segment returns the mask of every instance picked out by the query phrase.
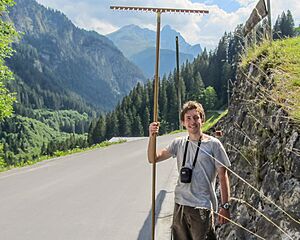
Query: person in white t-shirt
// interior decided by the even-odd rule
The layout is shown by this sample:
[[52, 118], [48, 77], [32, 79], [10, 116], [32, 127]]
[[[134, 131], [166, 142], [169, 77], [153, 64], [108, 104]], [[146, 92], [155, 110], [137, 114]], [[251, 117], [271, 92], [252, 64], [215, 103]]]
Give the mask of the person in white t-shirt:
[[[217, 138], [202, 133], [201, 127], [205, 120], [205, 115], [204, 110], [201, 104], [195, 101], [189, 101], [183, 105], [181, 113], [181, 119], [183, 126], [187, 129], [188, 136], [174, 139], [167, 147], [157, 152], [155, 157], [153, 145], [154, 135], [158, 134], [159, 128], [159, 122], [152, 122], [149, 127], [148, 161], [151, 163], [163, 161], [172, 157], [176, 157], [179, 176], [175, 190], [175, 206], [173, 215], [172, 234], [174, 240], [193, 240], [216, 239], [214, 228], [213, 212], [219, 211], [218, 221], [221, 224], [227, 223], [230, 218], [229, 206], [230, 194], [229, 180], [226, 166], [230, 167], [230, 162], [223, 146]], [[217, 199], [215, 189], [217, 174], [220, 183], [221, 201], [220, 208], [218, 209]]]

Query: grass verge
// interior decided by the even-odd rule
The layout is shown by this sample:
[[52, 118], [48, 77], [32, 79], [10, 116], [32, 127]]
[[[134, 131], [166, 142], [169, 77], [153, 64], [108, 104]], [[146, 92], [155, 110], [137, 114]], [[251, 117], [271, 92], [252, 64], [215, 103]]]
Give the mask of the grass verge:
[[242, 67], [246, 68], [250, 62], [254, 62], [258, 66], [260, 70], [273, 77], [274, 85], [270, 93], [274, 102], [278, 105], [282, 106], [296, 122], [300, 123], [300, 37], [295, 37], [282, 40], [274, 41], [272, 43], [266, 42], [257, 47], [251, 49], [247, 52], [247, 56], [244, 57], [242, 61]]
[[1, 165], [2, 162], [0, 158], [0, 172], [3, 172], [14, 168], [18, 168], [28, 166], [33, 165], [37, 163], [45, 160], [63, 156], [70, 155], [75, 153], [84, 152], [95, 149], [100, 148], [108, 147], [109, 146], [126, 142], [125, 140], [121, 140], [121, 141], [114, 142], [110, 142], [106, 141], [100, 143], [87, 148], [75, 148], [71, 150], [65, 151], [57, 151], [54, 153], [55, 154], [50, 156], [46, 155], [40, 157], [40, 158], [30, 161], [22, 162], [16, 165], [8, 166]]

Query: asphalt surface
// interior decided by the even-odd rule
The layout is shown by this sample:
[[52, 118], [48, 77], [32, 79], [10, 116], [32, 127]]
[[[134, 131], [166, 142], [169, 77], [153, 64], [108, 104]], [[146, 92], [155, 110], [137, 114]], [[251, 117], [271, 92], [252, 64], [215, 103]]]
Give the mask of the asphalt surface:
[[[146, 151], [148, 140], [142, 139], [86, 152], [45, 161], [32, 166], [19, 169], [14, 169], [4, 173], [0, 173], [0, 240], [7, 240], [115, 240], [119, 239], [129, 240], [133, 239], [144, 240], [151, 239], [151, 187], [152, 165], [147, 162]], [[156, 240], [170, 239], [170, 228], [173, 205], [173, 192], [176, 179], [176, 171], [175, 160], [170, 160], [157, 164], [156, 209], [157, 216], [156, 223]], [[157, 148], [167, 145], [176, 135], [158, 137]]]

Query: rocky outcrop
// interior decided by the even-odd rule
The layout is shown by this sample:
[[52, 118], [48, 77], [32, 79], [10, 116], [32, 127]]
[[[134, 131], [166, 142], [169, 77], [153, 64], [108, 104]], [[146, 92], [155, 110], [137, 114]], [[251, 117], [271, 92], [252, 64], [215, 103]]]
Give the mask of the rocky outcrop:
[[[285, 109], [284, 104], [274, 100], [271, 93], [274, 86], [273, 75], [264, 71], [253, 65], [246, 70], [241, 69], [238, 76], [227, 117], [220, 121], [216, 127], [222, 129], [224, 134], [221, 140], [224, 144], [232, 163], [232, 170], [258, 190], [257, 192], [231, 173], [230, 177], [231, 183], [232, 206], [231, 210], [232, 220], [253, 232], [266, 239], [300, 239], [300, 138], [299, 123], [291, 118]], [[253, 235], [231, 223], [217, 229], [220, 239], [259, 239]], [[260, 213], [265, 215], [285, 232], [284, 233], [263, 217]], [[262, 194], [283, 209], [281, 210], [264, 197]]]

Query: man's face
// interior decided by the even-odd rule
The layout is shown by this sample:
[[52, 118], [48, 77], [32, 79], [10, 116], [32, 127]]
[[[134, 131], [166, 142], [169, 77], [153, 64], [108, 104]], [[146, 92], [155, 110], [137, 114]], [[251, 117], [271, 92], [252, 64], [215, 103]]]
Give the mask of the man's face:
[[188, 111], [187, 111], [184, 116], [184, 121], [182, 122], [183, 126], [187, 129], [188, 132], [192, 134], [196, 134], [200, 132], [200, 129], [202, 125], [202, 121], [200, 115], [196, 110], [197, 109], [193, 109]]

